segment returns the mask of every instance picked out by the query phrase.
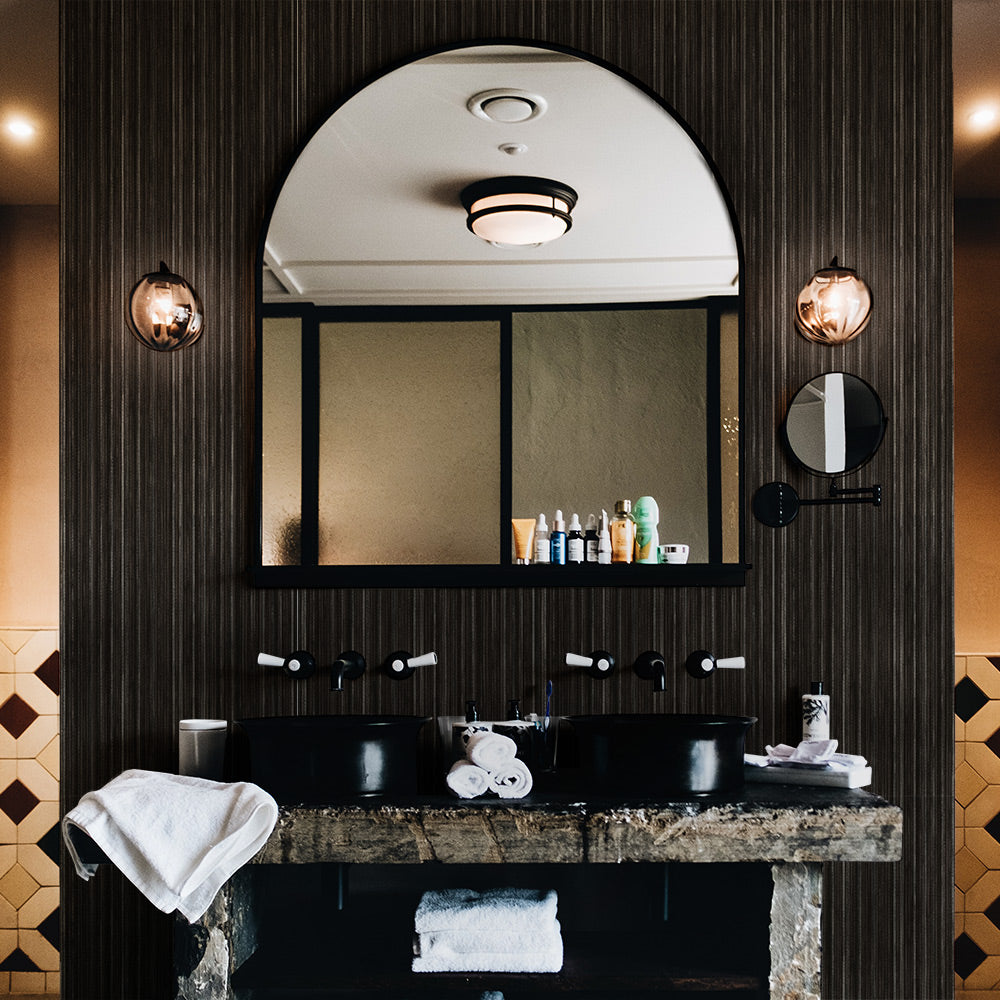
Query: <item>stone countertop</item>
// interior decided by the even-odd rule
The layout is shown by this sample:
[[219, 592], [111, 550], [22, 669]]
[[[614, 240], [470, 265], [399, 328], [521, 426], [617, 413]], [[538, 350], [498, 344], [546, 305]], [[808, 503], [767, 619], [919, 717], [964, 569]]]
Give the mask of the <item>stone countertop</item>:
[[521, 800], [486, 798], [463, 800], [446, 796], [426, 796], [395, 800], [354, 800], [326, 806], [282, 807], [274, 832], [254, 861], [266, 864], [328, 862], [379, 863], [490, 863], [761, 862], [896, 861], [902, 856], [902, 810], [867, 791], [775, 785], [749, 786], [741, 794], [670, 801], [532, 794]]

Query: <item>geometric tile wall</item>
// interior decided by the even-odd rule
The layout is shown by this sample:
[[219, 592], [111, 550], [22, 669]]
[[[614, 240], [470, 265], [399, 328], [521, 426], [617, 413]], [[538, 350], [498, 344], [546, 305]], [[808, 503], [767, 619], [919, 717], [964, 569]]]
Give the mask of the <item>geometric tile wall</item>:
[[14, 993], [59, 994], [59, 664], [58, 629], [0, 629], [0, 995]]
[[1000, 656], [956, 656], [955, 689], [955, 817], [956, 839], [955, 870], [955, 938], [954, 951], [956, 1000], [995, 1000], [1000, 994]]

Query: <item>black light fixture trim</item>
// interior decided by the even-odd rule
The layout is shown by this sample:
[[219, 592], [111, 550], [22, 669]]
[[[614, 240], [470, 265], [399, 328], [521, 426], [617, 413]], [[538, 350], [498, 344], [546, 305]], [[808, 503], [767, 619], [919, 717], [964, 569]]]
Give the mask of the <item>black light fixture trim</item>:
[[[578, 199], [578, 193], [571, 187], [561, 182], [545, 178], [529, 176], [504, 176], [475, 181], [460, 192], [460, 199], [467, 213], [467, 228], [475, 234], [474, 224], [482, 218], [505, 212], [533, 212], [557, 217], [565, 223], [565, 233], [572, 227], [571, 213]], [[526, 194], [550, 198], [550, 205], [524, 204], [508, 204], [489, 207], [473, 213], [472, 206], [482, 198], [518, 194]], [[564, 211], [555, 205], [556, 198], [562, 201], [569, 207]]]

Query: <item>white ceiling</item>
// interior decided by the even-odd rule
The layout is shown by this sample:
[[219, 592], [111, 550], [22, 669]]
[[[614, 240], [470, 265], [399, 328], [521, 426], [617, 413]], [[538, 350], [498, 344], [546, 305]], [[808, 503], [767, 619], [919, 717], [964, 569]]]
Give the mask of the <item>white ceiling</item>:
[[[0, 125], [11, 111], [18, 111], [37, 120], [40, 131], [36, 145], [15, 144], [0, 130], [0, 204], [50, 204], [58, 201], [58, 0], [0, 0]], [[1000, 101], [1000, 0], [954, 0], [955, 194], [960, 197], [1000, 197], [1000, 126], [985, 134], [970, 131], [968, 115], [978, 100]]]
[[[302, 299], [321, 304], [507, 303], [672, 300], [738, 293], [738, 253], [728, 212], [711, 169], [685, 130], [654, 100], [613, 72], [565, 53], [525, 46], [477, 46], [453, 50], [414, 62], [380, 78], [349, 100], [320, 128], [296, 162], [277, 201], [266, 239], [267, 262], [278, 281], [265, 297], [267, 301]], [[579, 193], [571, 230], [559, 240], [537, 247], [497, 248], [469, 233], [459, 194], [472, 181], [507, 175], [542, 176], [568, 184]], [[487, 89], [535, 95], [544, 111], [528, 121], [501, 124], [470, 112], [469, 101]], [[525, 148], [514, 156], [499, 148], [511, 143]]]

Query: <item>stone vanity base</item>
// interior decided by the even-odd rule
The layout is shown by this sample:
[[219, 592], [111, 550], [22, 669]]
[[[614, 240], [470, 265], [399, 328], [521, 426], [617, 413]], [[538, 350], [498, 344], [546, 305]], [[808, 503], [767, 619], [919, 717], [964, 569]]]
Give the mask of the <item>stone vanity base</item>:
[[[359, 994], [477, 997], [485, 990], [504, 990], [507, 997], [530, 997], [533, 991], [581, 995], [647, 996], [660, 990], [685, 992], [726, 991], [735, 996], [795, 1000], [820, 996], [822, 862], [827, 861], [894, 861], [901, 856], [902, 811], [860, 790], [803, 790], [788, 786], [769, 786], [735, 798], [664, 803], [644, 802], [457, 800], [434, 797], [389, 805], [374, 803], [283, 809], [273, 834], [258, 856], [227, 883], [206, 915], [193, 926], [177, 919], [176, 961], [178, 1000], [223, 1000]], [[718, 906], [747, 906], [758, 924], [770, 923], [760, 959], [745, 970], [699, 968], [697, 975], [666, 960], [661, 974], [654, 947], [608, 964], [621, 969], [620, 984], [586, 953], [571, 959], [572, 940], [566, 935], [567, 959], [562, 973], [551, 975], [415, 975], [387, 963], [353, 979], [331, 960], [328, 983], [295, 976], [291, 957], [287, 976], [274, 976], [260, 957], [269, 946], [256, 921], [262, 906], [261, 879], [282, 865], [321, 865], [316, 871], [333, 880], [320, 893], [325, 908], [335, 912], [342, 865], [412, 866], [431, 877], [441, 874], [440, 864], [473, 866], [646, 864], [638, 881], [665, 862], [695, 863], [722, 866], [751, 864], [756, 902], [746, 901], [739, 885]], [[362, 917], [367, 929], [358, 935], [359, 949], [388, 922], [382, 908]], [[413, 908], [397, 914], [400, 936]], [[722, 935], [713, 947], [732, 950], [734, 942]], [[623, 890], [636, 870], [618, 870]], [[289, 923], [303, 918], [301, 913], [287, 912]]]

